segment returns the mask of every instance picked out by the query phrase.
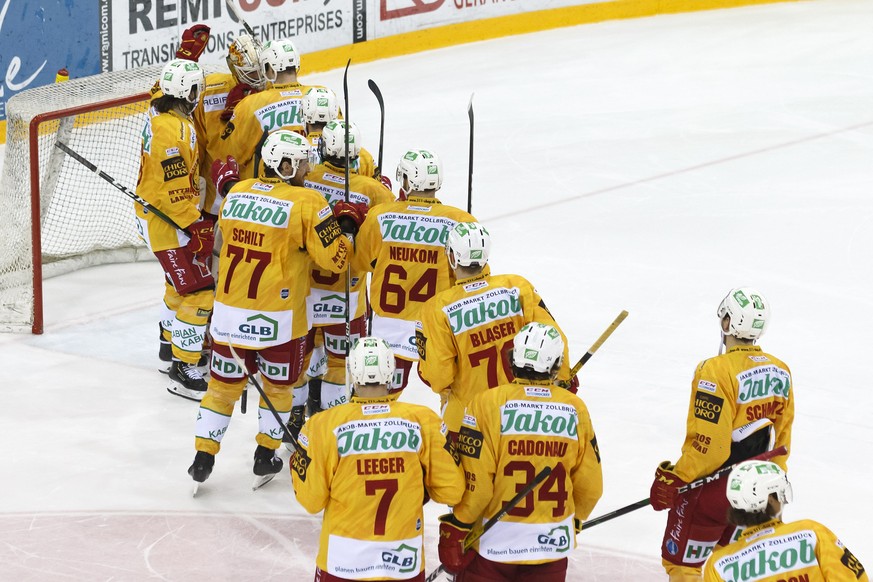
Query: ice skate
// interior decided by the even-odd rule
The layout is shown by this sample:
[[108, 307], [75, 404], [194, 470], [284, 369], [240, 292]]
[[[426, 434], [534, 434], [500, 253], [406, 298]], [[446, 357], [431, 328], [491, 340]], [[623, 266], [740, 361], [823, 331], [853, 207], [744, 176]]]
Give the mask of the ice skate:
[[251, 489], [255, 491], [273, 479], [283, 468], [283, 460], [277, 456], [275, 450], [259, 445], [254, 454], [254, 462], [253, 471], [256, 476]]
[[173, 394], [191, 400], [200, 402], [207, 389], [207, 384], [202, 374], [195, 364], [186, 363], [179, 360], [173, 360], [169, 370], [169, 383], [166, 389]]
[[164, 327], [159, 323], [159, 359], [163, 362], [171, 362], [173, 358], [172, 353], [172, 342], [164, 337]]
[[215, 455], [202, 451], [198, 451], [192, 464], [188, 469], [188, 473], [195, 482], [191, 496], [196, 496], [200, 485], [210, 476], [214, 465]]

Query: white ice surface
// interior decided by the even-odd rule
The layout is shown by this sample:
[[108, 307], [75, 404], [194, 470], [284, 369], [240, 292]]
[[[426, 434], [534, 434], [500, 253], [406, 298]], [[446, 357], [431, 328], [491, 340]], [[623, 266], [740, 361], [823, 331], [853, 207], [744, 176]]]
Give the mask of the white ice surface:
[[[581, 394], [591, 409], [603, 458], [605, 492], [594, 517], [646, 497], [655, 465], [679, 455], [694, 365], [717, 352], [716, 304], [731, 286], [755, 285], [772, 301], [775, 317], [762, 345], [793, 367], [797, 412], [790, 468], [796, 500], [786, 511], [785, 519], [814, 518], [834, 529], [867, 567], [873, 567], [873, 536], [869, 535], [873, 396], [862, 375], [870, 351], [873, 226], [873, 2], [858, 0], [825, 0], [611, 22], [508, 38], [351, 67], [349, 117], [362, 126], [367, 147], [377, 154], [378, 108], [365, 83], [369, 77], [379, 83], [387, 105], [385, 164], [388, 175], [407, 146], [429, 147], [441, 154], [448, 174], [441, 196], [446, 203], [466, 205], [468, 100], [475, 91], [476, 145], [473, 211], [493, 233], [493, 271], [520, 273], [534, 282], [571, 339], [571, 354], [578, 358], [622, 308], [631, 315], [583, 370]], [[318, 523], [295, 503], [286, 472], [255, 494], [250, 489], [256, 418], [253, 396], [246, 416], [235, 414], [212, 475], [196, 500], [189, 496], [195, 404], [168, 395], [158, 367], [155, 327], [162, 287], [156, 263], [98, 267], [47, 281], [46, 334], [0, 336], [0, 540], [0, 577], [4, 580], [92, 580], [311, 579]], [[581, 533], [568, 576], [575, 581], [662, 580], [658, 554], [666, 516], [645, 508]], [[436, 505], [427, 509], [428, 572], [435, 566]], [[305, 77], [342, 91], [341, 71]], [[436, 398], [414, 383], [403, 397], [433, 405]]]

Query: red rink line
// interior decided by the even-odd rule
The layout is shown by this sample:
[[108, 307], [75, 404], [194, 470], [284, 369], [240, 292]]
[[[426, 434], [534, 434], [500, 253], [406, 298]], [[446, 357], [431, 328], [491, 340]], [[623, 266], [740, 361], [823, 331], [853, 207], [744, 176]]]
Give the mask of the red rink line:
[[704, 168], [721, 164], [804, 143], [859, 129], [873, 124], [873, 120], [845, 127], [754, 150], [671, 171], [641, 179], [616, 185], [585, 193], [544, 203], [531, 208], [493, 216], [485, 219], [489, 222], [559, 205], [580, 199], [590, 197], [637, 185], [643, 184]]
[[[300, 582], [312, 580], [321, 522], [320, 517], [224, 514], [128, 512], [72, 513], [53, 514], [9, 514], [0, 516], [0, 578], [17, 582], [44, 581], [114, 581], [166, 580], [176, 582], [215, 580], [232, 580], [236, 582], [278, 580]], [[577, 582], [636, 582], [662, 579], [663, 573], [657, 561], [581, 546], [571, 553], [567, 580]], [[434, 527], [428, 538], [427, 573], [436, 567], [436, 531]]]

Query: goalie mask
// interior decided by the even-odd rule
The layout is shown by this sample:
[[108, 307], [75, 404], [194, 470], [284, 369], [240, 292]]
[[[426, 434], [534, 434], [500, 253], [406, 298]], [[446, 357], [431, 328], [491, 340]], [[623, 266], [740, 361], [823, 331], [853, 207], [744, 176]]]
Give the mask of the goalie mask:
[[356, 341], [350, 351], [348, 358], [349, 371], [353, 384], [358, 385], [376, 384], [387, 385], [391, 380], [395, 370], [395, 358], [392, 350], [383, 339], [376, 337], [362, 337]]
[[[310, 143], [300, 134], [287, 130], [276, 130], [268, 136], [261, 150], [261, 156], [266, 166], [272, 169], [282, 179], [288, 181], [296, 176], [301, 161], [309, 161]], [[290, 161], [293, 170], [290, 175], [285, 175], [280, 172], [281, 163], [286, 159]]]
[[479, 223], [473, 222], [459, 222], [449, 233], [446, 245], [446, 252], [450, 266], [454, 269], [458, 266], [467, 267], [476, 266], [483, 267], [487, 264], [490, 254], [491, 241], [489, 232]]
[[785, 473], [777, 464], [767, 461], [757, 461], [751, 460], [738, 463], [730, 473], [726, 491], [726, 495], [731, 506], [736, 509], [753, 513], [761, 513], [766, 511], [770, 494], [776, 494], [781, 504], [791, 503], [793, 496], [792, 488]]
[[310, 89], [304, 97], [302, 104], [303, 117], [306, 123], [327, 123], [334, 120], [338, 117], [339, 108], [335, 93], [331, 89], [317, 87]]
[[236, 81], [249, 86], [259, 91], [264, 89], [266, 85], [266, 80], [263, 74], [259, 53], [260, 46], [249, 34], [240, 34], [229, 47], [226, 61], [229, 69]]
[[407, 181], [408, 187], [406, 191], [417, 191], [438, 190], [442, 184], [443, 174], [441, 162], [437, 155], [428, 150], [420, 149], [409, 150], [401, 159], [396, 169], [396, 177], [400, 187], [404, 189], [404, 177]]
[[163, 68], [159, 82], [159, 86], [164, 95], [183, 100], [192, 105], [196, 105], [205, 85], [205, 76], [202, 68], [195, 62], [182, 59], [175, 59], [168, 62]]
[[[346, 123], [344, 120], [335, 120], [330, 122], [323, 128], [319, 145], [319, 149], [322, 159], [332, 158], [344, 165], [345, 163], [346, 149], [344, 146], [345, 141]], [[348, 125], [349, 134], [348, 138], [349, 142], [349, 160], [355, 160], [359, 157], [361, 146], [361, 135], [359, 130], [355, 124], [350, 122]]]
[[744, 287], [732, 289], [722, 301], [717, 310], [717, 315], [721, 321], [725, 316], [729, 316], [729, 328], [726, 334], [740, 339], [755, 340], [762, 336], [768, 324], [771, 312], [769, 304], [763, 296], [753, 288]]
[[524, 369], [527, 368], [539, 373], [551, 373], [559, 368], [563, 359], [564, 342], [558, 330], [554, 326], [534, 322], [524, 325], [514, 339], [513, 349], [510, 354], [513, 367]]
[[[289, 69], [299, 70], [300, 62], [300, 57], [293, 43], [289, 39], [269, 40], [261, 50], [259, 55], [262, 69], [262, 73], [267, 81], [274, 82], [278, 73]], [[272, 76], [268, 75], [266, 71], [266, 65], [270, 66], [272, 70]]]

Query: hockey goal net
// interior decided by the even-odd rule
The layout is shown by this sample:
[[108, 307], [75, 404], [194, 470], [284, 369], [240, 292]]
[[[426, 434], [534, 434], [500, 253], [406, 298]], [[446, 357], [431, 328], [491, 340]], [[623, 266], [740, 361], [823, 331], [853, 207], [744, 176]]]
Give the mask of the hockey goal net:
[[43, 331], [43, 278], [98, 264], [154, 259], [153, 255], [137, 236], [133, 201], [99, 176], [54, 146], [59, 140], [129, 189], [135, 189], [139, 167], [140, 141], [149, 101], [149, 89], [158, 77], [161, 66], [117, 71], [26, 90], [12, 97], [7, 103], [7, 140], [0, 193], [0, 331]]

